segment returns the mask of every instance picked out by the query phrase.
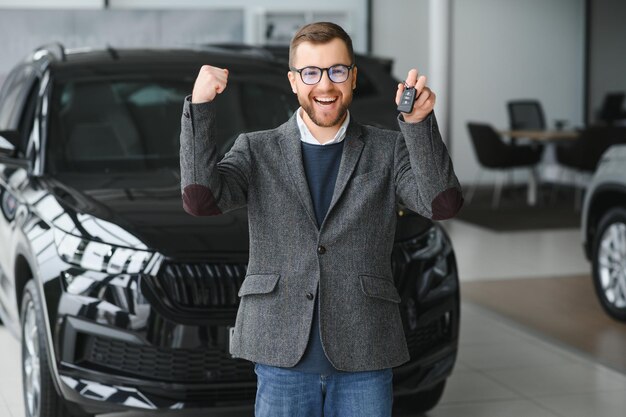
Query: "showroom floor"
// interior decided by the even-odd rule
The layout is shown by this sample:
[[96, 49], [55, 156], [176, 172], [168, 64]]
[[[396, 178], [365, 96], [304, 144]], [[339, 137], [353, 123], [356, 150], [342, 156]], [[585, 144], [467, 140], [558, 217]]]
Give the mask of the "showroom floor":
[[[595, 360], [593, 356], [543, 334], [534, 329], [472, 302], [465, 300], [462, 306], [460, 354], [455, 371], [449, 381], [440, 405], [427, 415], [434, 417], [460, 416], [467, 417], [623, 417], [626, 406], [626, 375], [615, 371]], [[483, 280], [556, 277], [587, 274], [589, 267], [582, 254], [577, 230], [503, 233], [495, 233], [457, 221], [449, 221], [444, 224], [454, 242], [462, 281], [469, 283]], [[0, 327], [0, 356], [2, 363], [0, 377], [0, 416], [23, 417], [23, 411], [19, 365], [19, 345], [4, 328]], [[209, 416], [207, 412], [190, 414], [190, 416]], [[240, 412], [233, 415], [250, 417], [251, 413]], [[124, 417], [144, 415], [133, 412]], [[415, 414], [404, 413], [397, 416], [409, 417]]]
[[584, 257], [579, 229], [546, 229], [542, 230], [497, 232], [457, 220], [443, 222], [452, 239], [456, 253], [459, 272], [461, 281], [519, 278], [566, 276], [578, 275], [589, 272], [589, 263]]
[[579, 276], [540, 278], [526, 278], [464, 282], [462, 286], [462, 296], [465, 301], [475, 303], [506, 317], [519, 324], [541, 334], [557, 343], [565, 344], [594, 358], [596, 362], [603, 364], [626, 375], [626, 324], [613, 319], [605, 312], [596, 296], [591, 274]]

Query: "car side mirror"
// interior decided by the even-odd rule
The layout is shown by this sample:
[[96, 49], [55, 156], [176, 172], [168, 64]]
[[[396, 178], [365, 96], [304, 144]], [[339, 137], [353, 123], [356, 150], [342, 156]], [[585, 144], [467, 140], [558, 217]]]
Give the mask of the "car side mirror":
[[20, 139], [20, 135], [18, 131], [10, 131], [0, 131], [0, 163], [6, 164], [6, 165], [29, 169], [30, 164], [28, 160], [24, 158], [17, 158], [18, 146]]
[[7, 157], [11, 157], [15, 156], [20, 137], [19, 132], [12, 130], [7, 131], [0, 131], [0, 155]]

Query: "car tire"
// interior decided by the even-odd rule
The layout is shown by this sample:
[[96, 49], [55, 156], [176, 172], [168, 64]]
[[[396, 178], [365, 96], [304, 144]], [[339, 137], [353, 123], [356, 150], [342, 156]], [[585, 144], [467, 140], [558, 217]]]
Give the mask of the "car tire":
[[26, 417], [89, 417], [94, 415], [82, 413], [67, 407], [66, 401], [60, 397], [55, 388], [49, 365], [44, 326], [44, 317], [42, 313], [40, 298], [34, 281], [31, 279], [24, 288], [21, 307], [22, 352], [21, 361], [25, 413]]
[[619, 207], [610, 210], [604, 214], [598, 224], [597, 231], [593, 240], [592, 263], [594, 287], [600, 302], [605, 311], [612, 317], [620, 321], [626, 321], [626, 209]]
[[413, 394], [399, 397], [394, 399], [394, 408], [398, 411], [416, 413], [422, 414], [431, 410], [438, 404], [443, 394], [447, 380], [444, 380], [439, 383], [430, 389]]

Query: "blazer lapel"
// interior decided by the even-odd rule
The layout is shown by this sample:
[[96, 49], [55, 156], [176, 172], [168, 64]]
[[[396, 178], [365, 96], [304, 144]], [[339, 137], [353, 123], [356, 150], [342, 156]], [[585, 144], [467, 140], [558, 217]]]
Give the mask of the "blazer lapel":
[[[281, 151], [291, 177], [294, 182], [300, 200], [313, 224], [317, 227], [317, 222], [303, 164], [300, 134], [297, 124], [295, 113], [280, 129], [282, 137], [279, 141]], [[360, 137], [362, 133], [360, 125], [351, 118], [347, 131], [340, 164], [333, 194], [326, 216], [327, 219], [331, 211], [343, 192], [355, 168], [361, 154], [364, 144]]]
[[362, 151], [364, 144], [361, 138], [362, 130], [359, 124], [355, 122], [352, 116], [347, 130], [340, 164], [333, 194], [326, 216], [326, 219], [341, 196], [356, 166]]
[[282, 136], [279, 143], [283, 157], [288, 169], [290, 178], [292, 178], [300, 200], [304, 208], [310, 219], [317, 229], [317, 222], [303, 164], [300, 134], [297, 124], [296, 117], [295, 113], [287, 122], [282, 125], [280, 129]]

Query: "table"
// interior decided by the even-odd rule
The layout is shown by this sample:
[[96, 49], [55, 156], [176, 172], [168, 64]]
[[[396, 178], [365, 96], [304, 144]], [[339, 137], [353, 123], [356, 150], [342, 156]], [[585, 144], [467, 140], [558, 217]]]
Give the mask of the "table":
[[498, 133], [502, 135], [514, 138], [526, 138], [535, 141], [547, 142], [565, 140], [576, 140], [580, 135], [580, 131], [564, 130], [499, 130]]
[[[498, 130], [499, 135], [508, 136], [512, 138], [524, 138], [536, 142], [540, 142], [548, 144], [561, 141], [576, 140], [580, 135], [580, 131], [564, 130]], [[532, 168], [529, 179], [527, 199], [528, 204], [532, 206], [536, 205], [537, 199], [537, 192], [538, 182], [536, 168]]]

